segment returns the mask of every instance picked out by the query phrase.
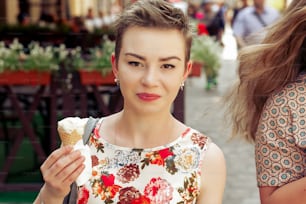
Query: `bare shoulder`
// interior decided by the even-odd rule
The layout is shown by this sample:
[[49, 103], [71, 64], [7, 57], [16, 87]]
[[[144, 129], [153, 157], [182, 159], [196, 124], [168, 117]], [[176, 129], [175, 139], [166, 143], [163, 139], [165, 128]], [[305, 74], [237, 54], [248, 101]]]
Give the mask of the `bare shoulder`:
[[220, 204], [222, 203], [226, 180], [226, 164], [223, 152], [215, 143], [209, 142], [208, 147], [206, 154], [203, 159], [202, 163], [201, 185], [199, 198], [197, 203], [216, 204]]
[[215, 169], [213, 168], [219, 167], [223, 169], [225, 169], [225, 160], [223, 152], [220, 147], [215, 144], [216, 143], [211, 142], [208, 144], [208, 148], [205, 157], [204, 155], [203, 164], [203, 168], [205, 168], [207, 170], [206, 168], [210, 168]]

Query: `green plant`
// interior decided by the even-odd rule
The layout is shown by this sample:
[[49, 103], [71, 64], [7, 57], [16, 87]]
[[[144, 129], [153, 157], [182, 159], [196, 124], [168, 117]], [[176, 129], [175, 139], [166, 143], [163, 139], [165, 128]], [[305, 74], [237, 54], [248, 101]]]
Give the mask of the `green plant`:
[[19, 39], [14, 39], [12, 43], [6, 46], [4, 42], [0, 42], [0, 72], [7, 71], [28, 70], [47, 71], [58, 70], [60, 63], [64, 62], [68, 54], [68, 52], [64, 44], [59, 46], [60, 47], [55, 47], [51, 46], [43, 47], [37, 42], [33, 41], [26, 47], [23, 46], [18, 40]]
[[72, 69], [76, 70], [85, 68], [85, 66], [87, 66], [85, 61], [82, 55], [82, 48], [79, 46], [76, 47], [70, 50], [70, 55], [69, 57], [70, 61], [70, 65]]
[[192, 46], [191, 49], [191, 60], [201, 63], [203, 66], [206, 77], [215, 77], [218, 75], [218, 71], [221, 65], [221, 58], [222, 48], [212, 37], [204, 35], [199, 35], [201, 36], [196, 36], [193, 40]]
[[87, 68], [91, 70], [95, 70], [102, 71], [100, 72], [104, 75], [110, 72], [111, 70], [112, 64], [110, 58], [113, 51], [114, 53], [115, 43], [107, 38], [104, 38], [102, 45], [94, 48], [91, 48], [90, 51], [89, 62]]
[[83, 69], [90, 71], [99, 71], [103, 75], [107, 74], [107, 73], [111, 72], [112, 68], [111, 60], [110, 59], [112, 52], [114, 52], [115, 45], [114, 41], [109, 40], [108, 38], [104, 38], [104, 39], [100, 46], [97, 46], [89, 49], [89, 54], [87, 55], [84, 54], [81, 47], [77, 47], [73, 49], [71, 49], [70, 54], [70, 64], [72, 68], [76, 70]]
[[22, 44], [21, 45], [17, 39], [16, 39], [8, 46], [7, 47], [3, 41], [0, 42], [0, 73], [6, 70], [16, 70], [20, 69], [21, 65], [21, 60], [24, 55], [23, 50], [24, 48]]
[[21, 67], [25, 70], [37, 70], [41, 71], [52, 70], [57, 70], [59, 69], [59, 65], [63, 59], [64, 59], [67, 54], [65, 50], [65, 47], [59, 48], [58, 48], [51, 46], [43, 47], [37, 42], [32, 41], [28, 46], [29, 50], [29, 51], [25, 58], [23, 62], [23, 67]]
[[26, 48], [16, 38], [12, 43], [7, 46], [4, 42], [0, 42], [0, 73], [4, 71], [29, 70], [47, 71], [58, 70], [61, 65], [72, 70], [83, 69], [100, 71], [104, 75], [110, 72], [112, 67], [110, 59], [112, 53], [115, 47], [115, 43], [107, 38], [104, 37], [102, 45], [90, 49], [89, 57], [85, 58], [81, 47], [77, 47], [69, 51], [63, 43], [59, 47], [53, 46], [49, 46], [43, 47], [38, 42], [32, 41]]

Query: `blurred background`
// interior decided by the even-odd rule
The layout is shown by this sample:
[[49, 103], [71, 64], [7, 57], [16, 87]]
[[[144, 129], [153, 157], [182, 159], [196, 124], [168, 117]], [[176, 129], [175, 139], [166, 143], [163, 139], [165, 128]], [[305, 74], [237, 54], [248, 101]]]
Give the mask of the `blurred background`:
[[[82, 18], [91, 16], [95, 18], [107, 18], [121, 11], [125, 6], [131, 2], [131, 0], [0, 0], [0, 23], [14, 24], [18, 23], [18, 15], [24, 15], [28, 17], [29, 22], [33, 23], [37, 23], [43, 18], [41, 17], [47, 16], [49, 21], [53, 21], [55, 22], [63, 20], [63, 21], [70, 20], [75, 17], [80, 17]], [[272, 6], [278, 9], [278, 10], [282, 10], [286, 5], [290, 3], [290, 0], [266, 0], [267, 4]], [[239, 0], [217, 0], [217, 2], [224, 2], [230, 10], [236, 7], [240, 4]], [[185, 0], [183, 2], [199, 6], [202, 2], [202, 0]], [[172, 1], [175, 2], [181, 2], [183, 1]], [[251, 5], [252, 1], [249, 1]]]
[[[59, 141], [56, 129], [56, 122], [60, 119], [70, 116], [86, 117], [90, 116], [101, 117], [119, 111], [122, 107], [122, 99], [120, 91], [114, 82], [114, 77], [110, 71], [109, 56], [114, 46], [114, 38], [112, 26], [117, 14], [136, 0], [0, 0], [0, 203], [32, 203], [43, 181], [39, 170], [40, 166], [48, 154], [59, 146]], [[211, 35], [198, 25], [207, 13], [203, 6], [208, 0], [168, 0], [188, 14], [194, 25], [200, 41], [197, 45], [193, 45], [192, 58], [200, 63], [194, 63], [193, 71], [187, 81], [184, 91], [180, 92], [174, 104], [173, 113], [178, 119], [210, 136], [223, 150], [227, 161], [228, 175], [224, 204], [255, 204], [259, 202], [255, 178], [255, 171], [252, 145], [239, 141], [228, 142], [229, 131], [222, 123], [223, 117], [219, 102], [226, 91], [237, 78], [236, 73], [237, 63], [236, 59], [238, 50], [231, 28], [234, 14], [236, 10], [242, 7], [242, 0], [209, 0], [215, 13], [222, 12], [222, 20], [224, 24], [221, 35]], [[291, 1], [287, 0], [266, 0], [266, 4], [276, 9], [281, 13]], [[247, 5], [252, 5], [253, 1], [249, 0]], [[213, 78], [208, 77], [213, 72]], [[196, 64], [200, 67], [198, 71]]]

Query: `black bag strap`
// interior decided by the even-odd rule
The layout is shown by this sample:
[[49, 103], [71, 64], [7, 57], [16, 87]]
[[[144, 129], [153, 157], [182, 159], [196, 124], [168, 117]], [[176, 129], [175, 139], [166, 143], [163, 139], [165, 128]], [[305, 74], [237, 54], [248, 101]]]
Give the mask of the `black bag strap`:
[[268, 26], [267, 25], [260, 15], [255, 11], [254, 14], [262, 25], [264, 27]]
[[93, 130], [95, 126], [98, 121], [98, 119], [91, 117], [90, 116], [87, 122], [84, 130], [83, 141], [84, 145], [88, 143], [90, 135]]
[[[85, 126], [83, 137], [83, 141], [84, 145], [88, 143], [90, 136], [95, 126], [98, 121], [98, 119], [97, 118], [89, 117], [87, 122]], [[73, 182], [70, 187], [70, 189], [71, 189], [69, 193], [65, 198], [63, 202], [63, 204], [76, 204], [77, 202], [78, 188], [75, 182]]]
[[64, 199], [63, 204], [76, 204], [77, 202], [78, 192], [78, 188], [76, 184], [76, 182], [73, 182], [70, 187], [70, 191], [68, 195], [66, 195]]

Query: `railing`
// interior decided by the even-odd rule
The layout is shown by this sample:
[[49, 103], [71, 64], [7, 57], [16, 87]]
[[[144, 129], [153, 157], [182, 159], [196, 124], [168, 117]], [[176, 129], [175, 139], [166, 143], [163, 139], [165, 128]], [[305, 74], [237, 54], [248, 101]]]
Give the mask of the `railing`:
[[[37, 190], [41, 187], [42, 183], [40, 176], [39, 167], [45, 159], [59, 144], [59, 138], [57, 134], [57, 121], [62, 118], [70, 116], [89, 117], [87, 116], [100, 117], [105, 116], [120, 111], [123, 105], [123, 99], [119, 88], [114, 84], [82, 84], [78, 72], [69, 73], [64, 71], [51, 75], [50, 81], [42, 83], [36, 81], [36, 84], [15, 84], [9, 81], [0, 85], [0, 144], [3, 151], [0, 160], [0, 191], [30, 191]], [[34, 163], [33, 168], [26, 172], [18, 172], [26, 176], [36, 174], [36, 181], [24, 182], [16, 181], [10, 182], [10, 175], [14, 175], [14, 164], [25, 165], [27, 160], [17, 155], [23, 149], [22, 144], [25, 140], [28, 141], [26, 151], [33, 151]], [[184, 91], [180, 91], [174, 103], [173, 110], [173, 115], [184, 123]], [[35, 124], [34, 119], [36, 115], [39, 115], [42, 121], [40, 128]], [[38, 129], [43, 129], [39, 134]], [[12, 123], [20, 124], [15, 126]]]

